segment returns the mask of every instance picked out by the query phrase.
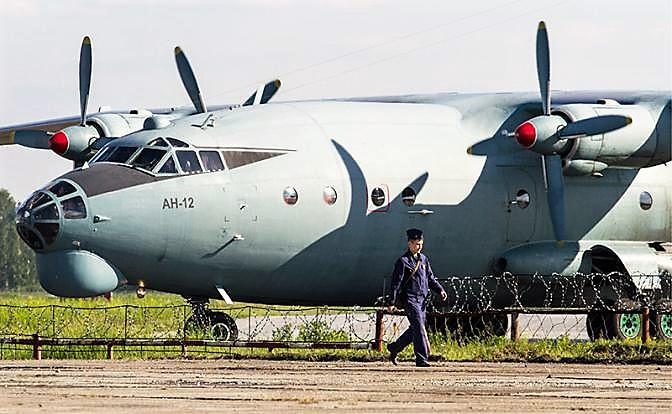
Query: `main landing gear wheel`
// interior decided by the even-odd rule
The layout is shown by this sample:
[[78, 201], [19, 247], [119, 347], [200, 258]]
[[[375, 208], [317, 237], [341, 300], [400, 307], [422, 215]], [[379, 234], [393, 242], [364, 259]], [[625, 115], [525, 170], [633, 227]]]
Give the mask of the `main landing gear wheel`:
[[587, 317], [586, 322], [587, 332], [590, 340], [603, 339], [633, 339], [641, 337], [643, 325], [642, 320], [642, 315], [637, 313], [618, 313], [596, 312], [590, 312]]
[[667, 340], [672, 340], [672, 313], [666, 312], [668, 313], [657, 312], [653, 319], [653, 333], [657, 338]]
[[209, 310], [199, 314], [195, 314], [189, 317], [185, 323], [184, 330], [186, 337], [190, 339], [208, 339], [222, 341], [235, 341], [238, 337], [238, 329], [234, 319], [228, 314], [221, 312], [214, 312]]

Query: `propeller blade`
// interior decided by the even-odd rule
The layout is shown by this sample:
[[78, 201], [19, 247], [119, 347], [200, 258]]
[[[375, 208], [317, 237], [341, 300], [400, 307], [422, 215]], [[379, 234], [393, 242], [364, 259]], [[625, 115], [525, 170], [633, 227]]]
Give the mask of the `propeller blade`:
[[20, 130], [13, 133], [13, 143], [27, 147], [39, 149], [49, 149], [49, 139], [51, 138], [51, 134], [45, 131], [37, 130]]
[[569, 124], [558, 132], [559, 136], [564, 139], [574, 139], [582, 137], [607, 133], [624, 127], [633, 122], [631, 117], [619, 115], [604, 115], [577, 121]]
[[546, 186], [547, 198], [554, 234], [557, 241], [563, 241], [565, 237], [564, 231], [565, 219], [564, 192], [564, 183], [562, 167], [562, 161], [560, 155], [544, 155], [542, 158], [542, 165]]
[[545, 23], [541, 21], [538, 26], [536, 42], [536, 49], [537, 71], [541, 97], [543, 111], [545, 115], [550, 115], [551, 102], [550, 89], [550, 57], [548, 36]]
[[241, 106], [248, 106], [256, 104], [264, 104], [268, 102], [275, 95], [281, 86], [281, 82], [278, 78], [274, 80], [269, 82], [264, 85], [259, 87], [257, 91], [250, 96]]
[[175, 59], [180, 77], [185, 88], [197, 112], [201, 113], [208, 112], [202, 96], [201, 92], [194, 74], [189, 62], [185, 54], [179, 46], [174, 48], [175, 55]]
[[87, 108], [90, 89], [92, 65], [92, 49], [90, 37], [85, 36], [82, 42], [80, 53], [79, 70], [79, 82], [80, 102], [81, 120], [80, 125], [85, 126]]

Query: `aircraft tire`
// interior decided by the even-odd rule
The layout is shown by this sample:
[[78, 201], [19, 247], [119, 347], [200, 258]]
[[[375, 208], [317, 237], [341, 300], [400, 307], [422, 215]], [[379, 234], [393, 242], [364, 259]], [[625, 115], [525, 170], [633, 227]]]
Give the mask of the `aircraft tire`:
[[221, 312], [211, 312], [211, 318], [210, 316], [211, 323], [210, 328], [211, 334], [214, 339], [225, 341], [237, 341], [239, 332], [235, 320], [228, 314]]
[[642, 315], [637, 313], [617, 313], [613, 314], [610, 314], [611, 321], [610, 328], [611, 332], [610, 339], [635, 339], [641, 337], [642, 331]]
[[652, 319], [652, 335], [660, 339], [667, 340], [672, 340], [672, 313], [668, 312], [656, 312]]
[[228, 314], [221, 312], [206, 311], [204, 315], [200, 316], [194, 315], [190, 316], [185, 323], [184, 329], [186, 338], [198, 338], [225, 341], [233, 341], [237, 340], [239, 332], [234, 319]]
[[589, 312], [586, 319], [586, 324], [588, 336], [591, 341], [599, 339], [635, 339], [641, 337], [642, 331], [642, 314], [634, 313]]

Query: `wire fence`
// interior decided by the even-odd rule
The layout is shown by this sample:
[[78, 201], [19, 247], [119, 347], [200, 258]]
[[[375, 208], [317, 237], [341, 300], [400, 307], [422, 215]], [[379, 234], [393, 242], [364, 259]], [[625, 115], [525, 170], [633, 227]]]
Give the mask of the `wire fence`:
[[[51, 357], [112, 357], [113, 349], [142, 357], [154, 354], [221, 353], [234, 348], [258, 348], [271, 350], [276, 348], [357, 349], [381, 350], [384, 343], [395, 339], [409, 327], [402, 309], [390, 313], [379, 307], [298, 307], [245, 305], [208, 309], [209, 323], [195, 325], [191, 305], [143, 306], [130, 305], [83, 307], [55, 304], [36, 306], [0, 304], [0, 358], [38, 357], [37, 353], [46, 352]], [[669, 278], [648, 277], [635, 280], [615, 275], [594, 274], [566, 277], [557, 275], [550, 277], [535, 275], [525, 279], [508, 275], [479, 278], [455, 278], [441, 281], [449, 296], [446, 302], [428, 301], [427, 327], [430, 332], [462, 341], [491, 336], [505, 336], [513, 339], [536, 340], [566, 338], [573, 340], [589, 340], [599, 338], [641, 338], [646, 341], [651, 336], [672, 340], [671, 296]]]

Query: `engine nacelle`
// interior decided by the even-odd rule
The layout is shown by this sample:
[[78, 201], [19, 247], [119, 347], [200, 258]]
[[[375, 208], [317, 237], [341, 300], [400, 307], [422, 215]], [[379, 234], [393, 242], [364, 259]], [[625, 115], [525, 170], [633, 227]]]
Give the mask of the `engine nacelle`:
[[552, 113], [561, 116], [566, 119], [568, 123], [603, 115], [619, 115], [626, 116], [632, 119], [632, 123], [622, 128], [603, 134], [591, 136], [575, 140], [574, 144], [565, 156], [566, 160], [577, 160], [596, 161], [611, 166], [630, 168], [641, 168], [657, 165], [672, 160], [670, 131], [669, 126], [669, 104], [663, 109], [638, 105], [621, 105], [614, 101], [606, 100], [602, 103], [592, 104], [572, 104], [555, 107]]
[[105, 144], [115, 137], [120, 137], [144, 129], [148, 119], [152, 119], [153, 114], [145, 110], [135, 110], [128, 114], [113, 113], [97, 114], [87, 119], [85, 126], [78, 125], [67, 127], [53, 135], [49, 141], [49, 147], [60, 156], [81, 163], [88, 160]]
[[152, 117], [152, 113], [145, 110], [133, 110], [130, 114], [114, 113], [97, 114], [90, 116], [87, 120], [87, 124], [94, 126], [100, 133], [100, 137], [120, 137], [143, 129], [145, 120]]
[[90, 125], [82, 126], [77, 125], [64, 128], [53, 135], [49, 140], [49, 148], [59, 155], [65, 158], [76, 161], [84, 161], [90, 158], [93, 154], [92, 145], [99, 137], [99, 133], [97, 129]]

